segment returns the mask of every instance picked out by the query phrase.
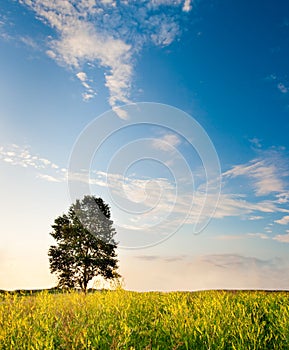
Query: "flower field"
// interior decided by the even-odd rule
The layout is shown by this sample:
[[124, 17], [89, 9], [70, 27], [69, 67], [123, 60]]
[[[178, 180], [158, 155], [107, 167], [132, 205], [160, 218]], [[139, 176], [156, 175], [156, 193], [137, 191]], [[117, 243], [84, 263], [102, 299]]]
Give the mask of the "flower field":
[[82, 349], [204, 349], [289, 349], [289, 294], [282, 292], [240, 291], [233, 292], [217, 291], [161, 293], [157, 292], [139, 293], [120, 290], [89, 293], [86, 295], [76, 292], [52, 294], [45, 292], [23, 296], [19, 294], [4, 294], [0, 296], [0, 349], [34, 349], [61, 349], [65, 350]]

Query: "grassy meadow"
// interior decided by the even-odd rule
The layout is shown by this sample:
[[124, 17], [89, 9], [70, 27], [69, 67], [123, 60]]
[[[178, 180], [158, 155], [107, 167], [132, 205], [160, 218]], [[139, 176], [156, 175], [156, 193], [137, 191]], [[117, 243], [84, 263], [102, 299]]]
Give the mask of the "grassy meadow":
[[289, 349], [289, 294], [282, 292], [250, 292], [240, 291], [234, 292], [218, 291], [161, 293], [157, 292], [141, 293], [118, 290], [90, 293], [86, 295], [76, 292], [52, 294], [47, 292], [36, 293], [35, 295], [5, 294], [0, 295], [0, 349], [34, 349], [61, 349], [65, 350], [82, 349], [179, 349]]

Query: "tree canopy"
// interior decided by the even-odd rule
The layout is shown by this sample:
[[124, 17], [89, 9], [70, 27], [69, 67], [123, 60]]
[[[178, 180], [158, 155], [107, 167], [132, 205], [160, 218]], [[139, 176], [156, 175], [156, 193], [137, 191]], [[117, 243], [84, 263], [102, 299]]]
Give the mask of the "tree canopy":
[[86, 292], [89, 281], [94, 277], [101, 276], [105, 279], [111, 279], [121, 277], [117, 272], [118, 262], [116, 252], [117, 244], [114, 239], [116, 232], [114, 228], [109, 206], [100, 198], [93, 196], [85, 196], [82, 200], [78, 200], [70, 206], [68, 213], [56, 218], [52, 226], [53, 230], [50, 235], [55, 239], [57, 245], [51, 245], [48, 253], [50, 265], [50, 271], [58, 276], [58, 286], [62, 288], [80, 288]]

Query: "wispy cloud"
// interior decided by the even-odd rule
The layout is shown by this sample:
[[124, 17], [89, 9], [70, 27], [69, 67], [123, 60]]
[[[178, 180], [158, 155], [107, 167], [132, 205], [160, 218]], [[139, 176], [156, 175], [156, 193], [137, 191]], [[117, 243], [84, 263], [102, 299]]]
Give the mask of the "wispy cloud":
[[280, 92], [284, 94], [288, 93], [288, 91], [289, 91], [287, 86], [286, 86], [282, 83], [280, 83], [282, 82], [278, 83], [277, 87]]
[[165, 151], [171, 151], [173, 150], [181, 144], [181, 140], [180, 139], [177, 135], [173, 134], [166, 134], [158, 138], [155, 138], [152, 142], [152, 147], [158, 150]]
[[31, 48], [35, 50], [39, 49], [39, 46], [38, 45], [31, 37], [27, 36], [22, 36], [21, 38], [20, 36], [20, 41], [24, 43], [25, 45], [30, 47]]
[[257, 232], [253, 232], [255, 233], [247, 233], [235, 235], [220, 235], [216, 236], [216, 239], [219, 240], [223, 240], [227, 241], [234, 240], [238, 240], [252, 238], [268, 239], [273, 238], [267, 235], [268, 234]]
[[233, 240], [238, 240], [252, 238], [256, 238], [266, 240], [274, 240], [283, 243], [289, 243], [289, 231], [287, 230], [285, 234], [278, 234], [272, 235], [272, 231], [270, 230], [265, 233], [259, 232], [247, 233], [236, 235], [222, 235], [216, 236], [216, 239], [220, 240], [224, 240], [228, 241]]
[[[159, 260], [144, 260], [141, 265], [145, 268], [150, 269], [151, 273], [144, 277], [136, 281], [134, 275], [130, 275], [128, 270], [126, 281], [128, 289], [147, 290], [147, 284], [153, 280], [157, 290], [187, 290], [230, 289], [250, 289], [254, 290], [259, 289], [288, 289], [288, 280], [287, 276], [288, 266], [288, 259], [283, 259], [270, 257], [263, 259], [257, 256], [249, 256], [234, 254], [207, 254], [209, 255], [187, 256], [182, 259], [181, 255], [170, 256], [176, 259], [173, 265], [168, 268], [167, 262], [163, 259], [166, 257], [159, 256]], [[129, 262], [131, 266], [140, 261], [139, 257], [133, 257]]]
[[275, 222], [282, 225], [286, 225], [289, 224], [289, 215], [285, 216], [282, 218], [278, 220], [275, 220]]
[[251, 221], [259, 220], [263, 219], [263, 216], [250, 216], [248, 219]]
[[256, 138], [249, 139], [249, 141], [252, 145], [254, 147], [260, 148], [262, 147], [261, 140], [255, 137]]
[[283, 243], [289, 243], [289, 233], [281, 235], [279, 235], [275, 236], [273, 239]]
[[85, 72], [80, 72], [76, 74], [76, 75], [81, 82], [84, 83], [87, 81], [87, 76]]
[[202, 260], [217, 267], [232, 269], [239, 268], [247, 268], [251, 266], [257, 267], [256, 266], [265, 268], [266, 267], [270, 267], [279, 266], [281, 259], [278, 258], [265, 260], [259, 258], [253, 257], [249, 257], [237, 254], [213, 254], [211, 255], [205, 255], [201, 257], [201, 261]]
[[284, 191], [278, 194], [276, 194], [276, 198], [277, 198], [276, 202], [280, 204], [284, 204], [289, 202], [289, 193], [288, 191]]
[[274, 83], [275, 87], [283, 94], [287, 94], [289, 91], [288, 82], [283, 77], [283, 79], [279, 77], [275, 74], [270, 74], [270, 75], [266, 77], [266, 80], [271, 82]]
[[[109, 174], [101, 172], [95, 172], [94, 177], [89, 180], [91, 184], [96, 184], [110, 189], [114, 195], [122, 198], [123, 208], [127, 205], [127, 200], [131, 201], [134, 208], [136, 204], [140, 203], [143, 210], [139, 215], [130, 215], [127, 223], [123, 223], [128, 230], [136, 230], [145, 229], [148, 233], [151, 229], [155, 232], [155, 224], [162, 222], [159, 230], [166, 232], [166, 226], [171, 229], [183, 223], [192, 224], [206, 220], [214, 210], [215, 200], [214, 196], [208, 194], [202, 190], [202, 186], [194, 191], [186, 189], [186, 186], [180, 185], [176, 196], [176, 184], [172, 184], [169, 180], [160, 178], [153, 179], [145, 179], [128, 177], [124, 177], [120, 174]], [[253, 202], [247, 199], [245, 194], [221, 193], [219, 203], [216, 209], [213, 217], [216, 219], [222, 219], [228, 217], [238, 217], [246, 215], [251, 215], [251, 219], [258, 220], [262, 218], [266, 215], [272, 215], [279, 212], [288, 212], [288, 210], [281, 207], [273, 200], [265, 200]], [[256, 213], [263, 213], [263, 215], [253, 215]], [[82, 181], [88, 181], [84, 177]]]
[[185, 0], [183, 7], [183, 11], [188, 12], [192, 9], [192, 1], [190, 0]]
[[237, 240], [244, 238], [244, 236], [240, 235], [219, 235], [215, 237], [217, 240], [221, 240], [222, 242], [222, 240], [226, 241]]
[[[266, 198], [260, 199], [259, 195], [263, 184], [261, 176], [272, 178], [274, 176], [278, 178], [273, 165], [259, 160], [255, 160], [244, 165], [238, 165], [225, 172], [225, 178], [224, 187], [220, 197], [218, 205], [215, 209], [215, 197], [206, 191], [202, 181], [197, 188], [191, 188], [185, 182], [175, 183], [166, 178], [159, 177], [151, 178], [146, 178], [135, 174], [130, 176], [91, 169], [89, 173], [85, 170], [69, 174], [69, 181], [79, 182], [98, 187], [102, 191], [108, 191], [107, 194], [116, 198], [120, 208], [126, 208], [127, 212], [120, 214], [119, 224], [126, 230], [151, 232], [160, 234], [178, 228], [182, 223], [193, 224], [207, 220], [212, 214], [215, 219], [222, 219], [228, 217], [237, 217], [246, 218], [251, 221], [270, 218], [272, 222], [275, 218], [275, 223], [285, 225], [289, 223], [289, 210], [287, 206], [288, 193], [287, 184], [282, 176], [281, 185], [276, 186], [281, 192], [276, 194], [271, 187]], [[52, 182], [62, 182], [67, 181], [67, 169], [61, 167], [48, 159], [33, 153], [28, 146], [11, 145], [7, 147], [0, 147], [0, 160], [8, 165], [35, 169], [35, 176], [45, 181]], [[251, 178], [256, 189], [256, 196], [246, 193], [238, 193], [234, 188], [230, 188], [230, 180], [236, 176], [245, 176]], [[162, 136], [155, 146], [164, 149], [169, 145], [177, 147], [180, 143], [179, 138], [173, 138], [170, 134]], [[265, 232], [244, 234], [243, 237], [266, 239], [272, 229], [267, 224]], [[276, 220], [276, 213], [284, 214], [281, 218]], [[224, 236], [218, 239], [234, 239]], [[80, 76], [85, 81], [86, 75]], [[270, 237], [274, 237], [273, 233]]]
[[273, 235], [269, 235], [268, 233], [272, 233], [272, 230], [271, 232], [263, 233], [258, 233], [260, 232], [254, 233], [249, 233], [237, 235], [221, 235], [215, 237], [217, 238], [215, 239], [228, 241], [233, 240], [239, 240], [251, 238], [256, 238], [266, 240], [274, 240], [283, 243], [289, 243], [289, 233]]
[[0, 13], [0, 38], [5, 41], [10, 41], [12, 38], [10, 34], [9, 33], [9, 28], [13, 26], [11, 22], [8, 20], [7, 16], [2, 13]]
[[237, 165], [223, 174], [224, 178], [234, 178], [243, 176], [251, 180], [251, 186], [253, 186], [256, 196], [264, 196], [273, 193], [280, 195], [282, 193], [286, 190], [286, 185], [284, 181], [284, 177], [288, 176], [288, 170], [284, 169], [282, 156], [277, 151], [271, 151], [260, 155], [260, 157], [253, 160], [245, 164]]
[[96, 94], [95, 90], [92, 88], [89, 82], [89, 80], [86, 73], [84, 72], [78, 72], [76, 75], [76, 77], [80, 80], [82, 85], [86, 90], [82, 95], [84, 101], [87, 101], [93, 98]]
[[266, 239], [270, 239], [270, 238], [267, 234], [261, 233], [247, 233], [247, 236], [254, 238]]
[[48, 169], [46, 168], [55, 169], [59, 169], [59, 166], [47, 159], [35, 154], [31, 153], [29, 146], [25, 146], [21, 147], [17, 145], [13, 144], [7, 147], [0, 146], [0, 160], [9, 164], [14, 165], [20, 166], [25, 168], [30, 167], [37, 169]]
[[135, 257], [138, 258], [136, 259], [147, 261], [161, 261], [170, 263], [172, 262], [181, 261], [185, 259], [186, 259], [190, 258], [184, 255], [173, 255], [169, 256], [153, 255], [139, 255]]
[[137, 256], [136, 258], [142, 260], [148, 261], [152, 261], [159, 260], [160, 258], [160, 256], [156, 255], [139, 255], [141, 256]]
[[46, 174], [37, 174], [37, 177], [49, 182], [61, 182], [61, 180], [60, 179], [50, 175]]
[[[84, 78], [83, 73], [88, 74], [86, 70], [86, 63], [91, 63], [105, 70], [105, 85], [109, 91], [109, 104], [121, 119], [127, 117], [123, 111], [116, 108], [119, 104], [129, 103], [134, 63], [143, 45], [149, 43], [159, 46], [166, 46], [171, 44], [181, 33], [180, 21], [181, 15], [191, 10], [192, 5], [190, 0], [165, 1], [145, 0], [140, 4], [136, 2], [103, 0], [102, 1], [86, 0], [79, 1], [69, 0], [65, 1], [61, 0], [24, 0], [20, 1], [36, 12], [37, 17], [56, 31], [56, 35], [50, 39], [47, 53], [53, 60], [76, 71], [81, 70], [80, 80], [87, 90], [83, 95], [84, 100], [89, 100], [95, 96], [94, 91]], [[162, 11], [165, 5], [166, 11]]]

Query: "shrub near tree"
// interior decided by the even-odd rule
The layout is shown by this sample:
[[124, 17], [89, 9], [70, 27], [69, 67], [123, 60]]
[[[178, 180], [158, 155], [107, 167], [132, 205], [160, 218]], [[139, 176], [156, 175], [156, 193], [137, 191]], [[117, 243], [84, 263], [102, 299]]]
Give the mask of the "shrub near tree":
[[61, 216], [55, 219], [51, 235], [55, 240], [57, 244], [50, 247], [48, 255], [50, 264], [50, 271], [58, 276], [58, 286], [61, 288], [79, 288], [86, 293], [88, 282], [94, 277], [101, 276], [105, 279], [113, 279], [121, 277], [117, 272], [118, 265], [118, 261], [116, 253], [117, 244], [114, 238], [116, 232], [114, 228], [109, 206], [100, 198], [92, 196], [85, 196], [82, 200], [78, 200], [70, 206], [68, 213]]

